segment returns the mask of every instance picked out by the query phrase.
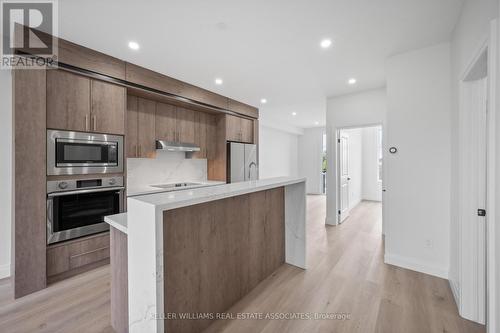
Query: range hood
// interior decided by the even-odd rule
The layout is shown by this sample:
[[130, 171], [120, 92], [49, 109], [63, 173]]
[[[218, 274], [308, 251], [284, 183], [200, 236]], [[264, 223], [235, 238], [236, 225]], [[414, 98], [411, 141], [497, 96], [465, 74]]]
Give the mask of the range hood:
[[160, 140], [156, 140], [156, 149], [158, 150], [162, 150], [176, 152], [185, 152], [187, 153], [192, 152], [196, 152], [200, 151], [200, 147], [196, 146], [195, 144], [189, 143], [183, 143]]

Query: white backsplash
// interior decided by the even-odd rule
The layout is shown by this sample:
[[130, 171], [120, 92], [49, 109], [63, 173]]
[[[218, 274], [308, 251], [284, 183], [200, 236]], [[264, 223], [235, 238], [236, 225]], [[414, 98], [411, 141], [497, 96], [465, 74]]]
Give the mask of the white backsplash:
[[132, 188], [142, 187], [146, 185], [163, 184], [184, 181], [207, 181], [207, 159], [185, 159], [185, 153], [179, 152], [170, 152], [158, 151], [155, 159], [141, 158], [137, 158], [127, 159], [127, 187]]

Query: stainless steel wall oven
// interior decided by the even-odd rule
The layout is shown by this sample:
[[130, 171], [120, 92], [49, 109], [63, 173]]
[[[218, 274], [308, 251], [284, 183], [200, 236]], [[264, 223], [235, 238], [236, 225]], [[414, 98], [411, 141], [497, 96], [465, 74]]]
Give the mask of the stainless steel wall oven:
[[113, 177], [109, 178], [87, 179], [78, 179], [59, 181], [47, 181], [47, 244], [50, 244], [62, 241], [76, 238], [109, 230], [109, 225], [104, 222], [104, 216], [121, 213], [124, 209], [124, 194], [123, 177]]

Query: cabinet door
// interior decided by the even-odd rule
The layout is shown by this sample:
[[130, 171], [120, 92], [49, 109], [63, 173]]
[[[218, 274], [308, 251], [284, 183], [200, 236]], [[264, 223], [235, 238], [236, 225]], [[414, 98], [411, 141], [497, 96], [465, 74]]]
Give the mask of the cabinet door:
[[104, 82], [93, 80], [91, 93], [92, 107], [91, 114], [92, 118], [91, 127], [92, 131], [103, 133], [116, 134], [123, 135], [125, 132], [125, 108], [126, 92], [126, 88]]
[[253, 143], [253, 134], [254, 128], [253, 120], [242, 118], [240, 119], [241, 125], [241, 141], [247, 143]]
[[156, 140], [176, 141], [176, 111], [174, 106], [167, 104], [161, 103], [157, 103], [156, 110], [155, 122], [156, 132]]
[[126, 137], [125, 137], [127, 148], [127, 158], [134, 158], [138, 157], [138, 98], [134, 96], [128, 95], [127, 98], [127, 115], [126, 119], [127, 125]]
[[56, 129], [80, 131], [90, 131], [90, 79], [59, 70], [48, 70], [46, 79], [47, 81], [47, 128]]
[[155, 142], [155, 115], [156, 103], [153, 101], [141, 98], [138, 98], [138, 157], [151, 158], [155, 156], [156, 149]]
[[208, 114], [201, 112], [196, 112], [195, 117], [195, 144], [200, 147], [200, 151], [193, 154], [193, 158], [200, 158], [202, 159], [207, 158], [207, 118]]
[[177, 128], [178, 136], [177, 141], [187, 143], [195, 143], [195, 111], [190, 110], [182, 108], [177, 108]]
[[207, 154], [206, 158], [210, 160], [214, 160], [216, 157], [217, 138], [217, 134], [216, 129], [217, 129], [216, 116], [211, 114], [206, 114], [206, 128], [207, 132], [206, 137], [207, 135], [206, 146], [206, 154]]
[[231, 141], [240, 142], [241, 140], [241, 118], [235, 116], [227, 115], [226, 116], [226, 139], [227, 141]]

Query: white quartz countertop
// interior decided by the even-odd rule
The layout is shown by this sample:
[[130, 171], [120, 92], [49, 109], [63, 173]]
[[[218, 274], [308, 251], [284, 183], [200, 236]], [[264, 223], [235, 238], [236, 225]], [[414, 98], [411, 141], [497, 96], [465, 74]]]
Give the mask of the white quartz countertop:
[[[174, 209], [222, 199], [226, 198], [270, 189], [305, 182], [306, 178], [280, 177], [278, 178], [272, 178], [227, 184], [224, 183], [214, 184], [219, 186], [207, 186], [201, 187], [199, 186], [188, 189], [184, 188], [180, 190], [165, 192], [155, 192], [143, 195], [128, 196], [128, 207], [131, 208], [131, 201], [138, 201], [143, 204], [152, 205], [158, 211], [162, 211]], [[127, 213], [105, 216], [105, 222], [127, 234]]]
[[[149, 185], [130, 187], [127, 188], [127, 197], [131, 197], [156, 193], [168, 192], [177, 191], [196, 188], [211, 186], [222, 185], [227, 183], [220, 181], [192, 181], [192, 183], [196, 183], [196, 185], [192, 185], [183, 187], [173, 188], [160, 188]], [[180, 181], [177, 183], [191, 183], [191, 181]], [[176, 183], [175, 181], [171, 183]]]
[[119, 214], [111, 215], [104, 218], [105, 222], [109, 224], [110, 226], [115, 228], [126, 234], [127, 234], [127, 225], [128, 227], [127, 218], [127, 213], [121, 213]]
[[278, 178], [271, 178], [252, 181], [241, 182], [208, 187], [204, 187], [172, 192], [158, 193], [148, 195], [136, 196], [128, 200], [135, 200], [155, 206], [158, 211], [162, 211], [169, 210], [226, 198], [265, 190], [294, 184], [307, 181], [305, 178], [280, 177]]

